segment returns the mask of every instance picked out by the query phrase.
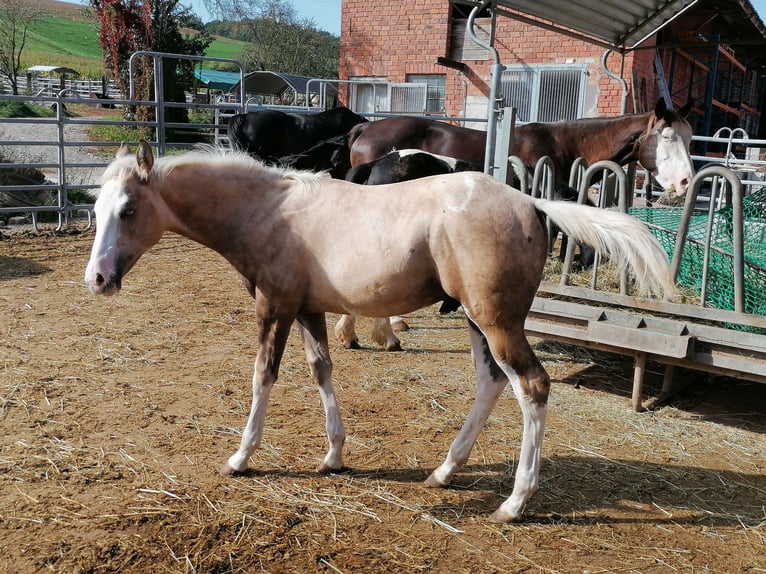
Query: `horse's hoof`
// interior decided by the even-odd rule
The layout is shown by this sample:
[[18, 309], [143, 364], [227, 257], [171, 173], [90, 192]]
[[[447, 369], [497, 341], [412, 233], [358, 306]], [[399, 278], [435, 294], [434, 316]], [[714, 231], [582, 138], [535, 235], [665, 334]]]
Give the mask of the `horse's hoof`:
[[395, 343], [387, 346], [386, 349], [387, 351], [398, 352], [403, 350], [399, 341]]
[[317, 473], [323, 475], [337, 474], [345, 471], [346, 467], [342, 466], [338, 468], [333, 468], [323, 462], [317, 469]]
[[221, 467], [219, 471], [221, 475], [226, 476], [231, 476], [239, 472], [234, 469], [234, 468], [230, 466], [228, 462]]
[[351, 349], [358, 350], [362, 348], [358, 341], [359, 340], [352, 340], [347, 344], [346, 348]]
[[509, 513], [502, 511], [500, 507], [489, 517], [493, 522], [502, 523], [512, 523], [520, 521], [521, 517], [513, 515]]
[[398, 320], [391, 323], [391, 329], [395, 332], [406, 332], [410, 329], [408, 324], [403, 320]]
[[423, 483], [429, 488], [445, 488], [449, 485], [438, 479], [435, 475], [435, 473], [431, 473], [428, 478]]

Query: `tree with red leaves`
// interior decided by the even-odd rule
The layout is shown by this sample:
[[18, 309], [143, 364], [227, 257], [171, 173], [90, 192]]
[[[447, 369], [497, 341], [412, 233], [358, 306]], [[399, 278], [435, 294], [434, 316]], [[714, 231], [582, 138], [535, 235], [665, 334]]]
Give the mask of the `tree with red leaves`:
[[[187, 55], [203, 55], [213, 38], [205, 30], [193, 36], [184, 36], [180, 31], [179, 20], [190, 13], [187, 9], [179, 5], [179, 0], [91, 0], [91, 5], [96, 9], [101, 23], [100, 38], [105, 68], [111, 71], [121, 91], [127, 96], [129, 92], [130, 71], [129, 62], [131, 55], [138, 51], [149, 51]], [[184, 89], [190, 87], [193, 81], [193, 64], [190, 60], [163, 58], [162, 65], [164, 94], [165, 101], [185, 101]], [[147, 58], [136, 58], [133, 65], [134, 99], [147, 100], [152, 99], [153, 83], [153, 62]], [[187, 121], [187, 109], [167, 108], [165, 115], [168, 121], [181, 122]], [[145, 121], [153, 119], [154, 109], [148, 106], [139, 106], [135, 111], [135, 119]], [[132, 110], [127, 109], [125, 115], [132, 115]]]
[[[91, 4], [97, 11], [101, 25], [99, 37], [106, 70], [111, 71], [115, 82], [126, 98], [128, 94], [130, 73], [129, 64], [130, 56], [136, 51], [152, 49], [151, 11], [149, 2], [141, 0], [92, 0]], [[152, 68], [145, 60], [139, 58], [133, 71], [134, 83], [134, 99], [147, 100], [151, 98]], [[136, 119], [146, 120], [151, 118], [151, 111], [146, 106], [136, 109], [132, 106], [126, 106], [126, 116], [136, 114]]]

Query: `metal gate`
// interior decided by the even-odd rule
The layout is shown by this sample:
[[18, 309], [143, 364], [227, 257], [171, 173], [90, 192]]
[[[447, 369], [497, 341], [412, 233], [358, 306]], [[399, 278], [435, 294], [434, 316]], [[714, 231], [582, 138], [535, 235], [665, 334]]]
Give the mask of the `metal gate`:
[[577, 119], [582, 116], [584, 109], [587, 69], [586, 65], [544, 66], [516, 66], [504, 66], [501, 78], [501, 88], [505, 106], [517, 108], [517, 121], [522, 123], [531, 122], [548, 122]]
[[389, 111], [397, 113], [410, 113], [425, 114], [426, 110], [427, 100], [428, 85], [424, 83], [390, 83], [388, 89]]

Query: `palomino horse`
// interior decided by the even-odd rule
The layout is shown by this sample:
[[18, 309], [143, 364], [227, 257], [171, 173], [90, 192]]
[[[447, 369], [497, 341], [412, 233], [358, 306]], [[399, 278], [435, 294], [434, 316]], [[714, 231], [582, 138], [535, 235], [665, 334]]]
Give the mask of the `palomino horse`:
[[[425, 482], [432, 487], [445, 487], [466, 460], [496, 401], [509, 380], [524, 416], [521, 450], [512, 494], [493, 514], [494, 519], [507, 522], [519, 519], [530, 496], [537, 488], [550, 379], [525, 338], [524, 323], [540, 281], [548, 250], [544, 214], [556, 221], [568, 235], [593, 245], [610, 258], [632, 268], [640, 287], [657, 294], [672, 294], [674, 287], [665, 252], [641, 222], [625, 214], [583, 206], [532, 198], [479, 173], [459, 173], [373, 188], [313, 174], [268, 167], [242, 153], [196, 152], [154, 160], [150, 146], [142, 140], [134, 158], [125, 147], [105, 171], [95, 207], [97, 228], [84, 279], [93, 293], [114, 295], [141, 255], [170, 230], [219, 252], [238, 270], [255, 301], [259, 343], [253, 377], [253, 402], [239, 448], [222, 467], [223, 474], [244, 472], [249, 458], [261, 440], [267, 406], [292, 324], [299, 323], [308, 364], [324, 407], [329, 448], [318, 472], [338, 471], [344, 467], [342, 449], [346, 435], [333, 388], [325, 313], [356, 313], [379, 317], [414, 311], [449, 296], [463, 304], [477, 376], [476, 400], [444, 460]], [[325, 222], [341, 217], [345, 223], [339, 230], [328, 227]]]
[[[553, 160], [558, 185], [567, 185], [571, 165], [580, 156], [590, 165], [601, 160], [612, 160], [621, 165], [637, 160], [663, 188], [680, 196], [684, 195], [694, 174], [690, 151], [692, 129], [686, 119], [693, 102], [689, 102], [677, 111], [667, 108], [664, 99], [659, 99], [653, 112], [607, 118], [594, 118], [552, 123], [533, 123], [517, 126], [513, 132], [512, 152], [532, 169], [541, 157], [548, 156]], [[350, 132], [351, 166], [356, 166], [376, 160], [394, 150], [412, 148], [475, 162], [484, 162], [486, 132], [452, 125], [435, 120], [404, 116], [398, 116], [355, 126]], [[372, 339], [389, 350], [397, 350], [401, 347], [388, 319], [377, 319], [373, 321]], [[347, 347], [358, 346], [354, 316], [343, 316], [334, 329], [342, 344]], [[406, 328], [402, 320], [398, 318], [395, 327]]]

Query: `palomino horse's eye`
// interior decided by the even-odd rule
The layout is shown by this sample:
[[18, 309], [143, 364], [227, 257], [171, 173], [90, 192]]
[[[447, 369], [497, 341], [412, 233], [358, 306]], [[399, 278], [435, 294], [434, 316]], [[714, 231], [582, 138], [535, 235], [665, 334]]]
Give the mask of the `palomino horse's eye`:
[[120, 218], [123, 219], [133, 216], [135, 213], [135, 208], [131, 206], [126, 206], [120, 213]]

